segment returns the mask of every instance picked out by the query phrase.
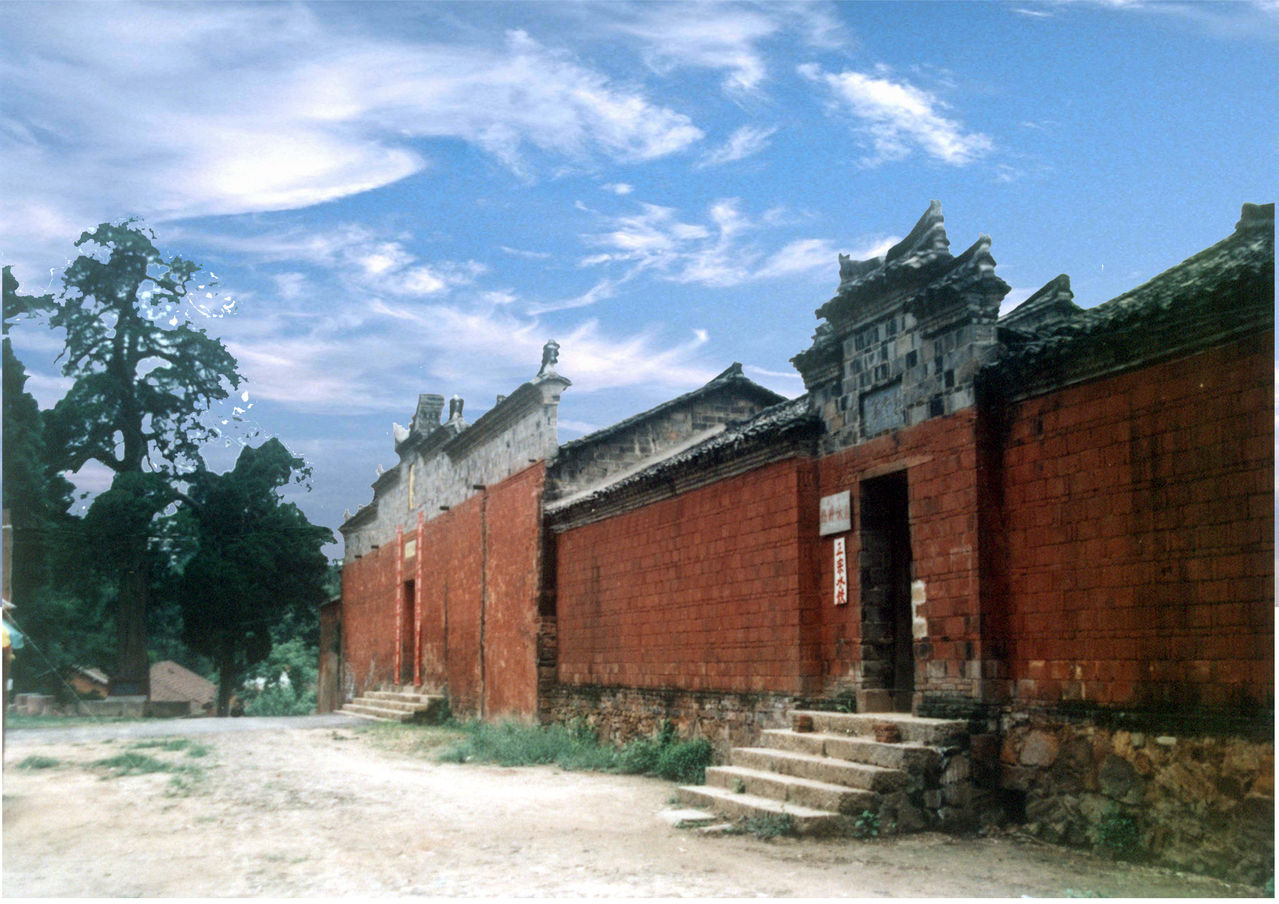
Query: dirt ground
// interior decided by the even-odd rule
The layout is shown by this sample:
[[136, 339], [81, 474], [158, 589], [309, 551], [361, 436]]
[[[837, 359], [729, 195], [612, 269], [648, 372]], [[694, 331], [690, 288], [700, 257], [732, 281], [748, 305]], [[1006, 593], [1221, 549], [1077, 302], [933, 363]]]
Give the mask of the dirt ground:
[[[1012, 836], [959, 838], [930, 833], [870, 841], [762, 839], [747, 835], [714, 835], [674, 827], [658, 816], [671, 800], [675, 786], [657, 779], [559, 771], [553, 767], [509, 768], [439, 763], [433, 759], [443, 734], [350, 722], [324, 727], [303, 721], [222, 733], [190, 733], [190, 743], [124, 734], [80, 740], [37, 730], [11, 733], [4, 751], [2, 894], [7, 897], [367, 896], [672, 897], [900, 897], [1247, 896], [1260, 890], [1148, 867], [1118, 863]], [[130, 752], [150, 756], [172, 770], [117, 777], [95, 761]], [[180, 737], [188, 723], [170, 723], [165, 732]]]

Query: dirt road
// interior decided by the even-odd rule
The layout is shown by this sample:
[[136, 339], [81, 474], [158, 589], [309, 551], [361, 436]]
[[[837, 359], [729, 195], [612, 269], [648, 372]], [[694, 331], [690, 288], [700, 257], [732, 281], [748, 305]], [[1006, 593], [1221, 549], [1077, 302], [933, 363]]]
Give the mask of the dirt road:
[[[1241, 896], [1260, 890], [1144, 867], [1121, 864], [1008, 836], [961, 839], [932, 833], [872, 841], [771, 839], [737, 835], [710, 835], [673, 827], [658, 817], [675, 790], [669, 783], [647, 778], [564, 772], [553, 767], [509, 768], [436, 763], [429, 748], [448, 739], [352, 722], [325, 727], [306, 721], [216, 733], [148, 739], [129, 735], [75, 740], [25, 732], [10, 736], [3, 759], [4, 896], [448, 896], [641, 897], [1114, 896]], [[118, 776], [128, 764], [163, 770]]]

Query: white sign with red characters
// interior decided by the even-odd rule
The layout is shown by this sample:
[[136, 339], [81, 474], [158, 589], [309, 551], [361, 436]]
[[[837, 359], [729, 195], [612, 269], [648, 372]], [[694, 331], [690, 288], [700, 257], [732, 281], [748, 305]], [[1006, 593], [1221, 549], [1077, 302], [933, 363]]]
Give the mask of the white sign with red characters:
[[846, 605], [848, 601], [848, 583], [845, 538], [839, 537], [833, 541], [834, 557], [834, 605]]
[[823, 497], [820, 499], [819, 536], [850, 531], [851, 525], [851, 494], [849, 490]]

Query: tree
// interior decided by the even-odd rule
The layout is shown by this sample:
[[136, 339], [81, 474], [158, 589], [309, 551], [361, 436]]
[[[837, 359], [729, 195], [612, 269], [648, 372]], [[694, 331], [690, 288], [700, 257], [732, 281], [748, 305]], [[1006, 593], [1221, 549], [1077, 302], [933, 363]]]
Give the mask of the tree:
[[266, 659], [272, 650], [272, 627], [298, 613], [313, 613], [315, 607], [326, 600], [325, 580], [328, 564], [321, 547], [334, 539], [329, 529], [310, 524], [295, 504], [284, 502], [276, 492], [291, 482], [309, 478], [309, 468], [274, 438], [256, 448], [244, 447], [231, 471], [221, 475], [205, 471], [192, 475], [184, 515], [190, 519], [198, 550], [185, 565], [179, 587], [185, 643], [212, 660], [219, 676], [218, 715], [226, 716], [231, 695], [251, 666]]
[[74, 472], [93, 460], [116, 472], [111, 489], [94, 500], [87, 520], [106, 533], [108, 559], [116, 571], [118, 656], [113, 684], [117, 693], [147, 693], [146, 610], [156, 563], [151, 524], [165, 507], [180, 497], [179, 480], [201, 465], [200, 446], [217, 432], [200, 421], [201, 414], [240, 384], [235, 361], [222, 343], [182, 320], [182, 309], [199, 266], [177, 256], [166, 262], [152, 243], [153, 233], [130, 222], [101, 225], [76, 241], [85, 251], [64, 273], [62, 294], [51, 310], [50, 326], [65, 330], [62, 371], [75, 382], [47, 419], [47, 442], [60, 452], [59, 468]]

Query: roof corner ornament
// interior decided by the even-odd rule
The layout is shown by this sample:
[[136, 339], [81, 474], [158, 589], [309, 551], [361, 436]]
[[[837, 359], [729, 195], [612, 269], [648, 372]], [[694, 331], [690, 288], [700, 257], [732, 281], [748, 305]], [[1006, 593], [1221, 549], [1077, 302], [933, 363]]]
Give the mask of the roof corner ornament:
[[455, 394], [449, 399], [449, 421], [451, 422], [462, 419], [464, 400], [459, 396]]
[[552, 338], [543, 346], [541, 365], [537, 375], [539, 377], [556, 375], [555, 366], [558, 362], [560, 345]]
[[392, 422], [392, 429], [394, 441], [397, 446], [407, 440], [410, 434], [410, 429], [402, 426], [396, 422]]

